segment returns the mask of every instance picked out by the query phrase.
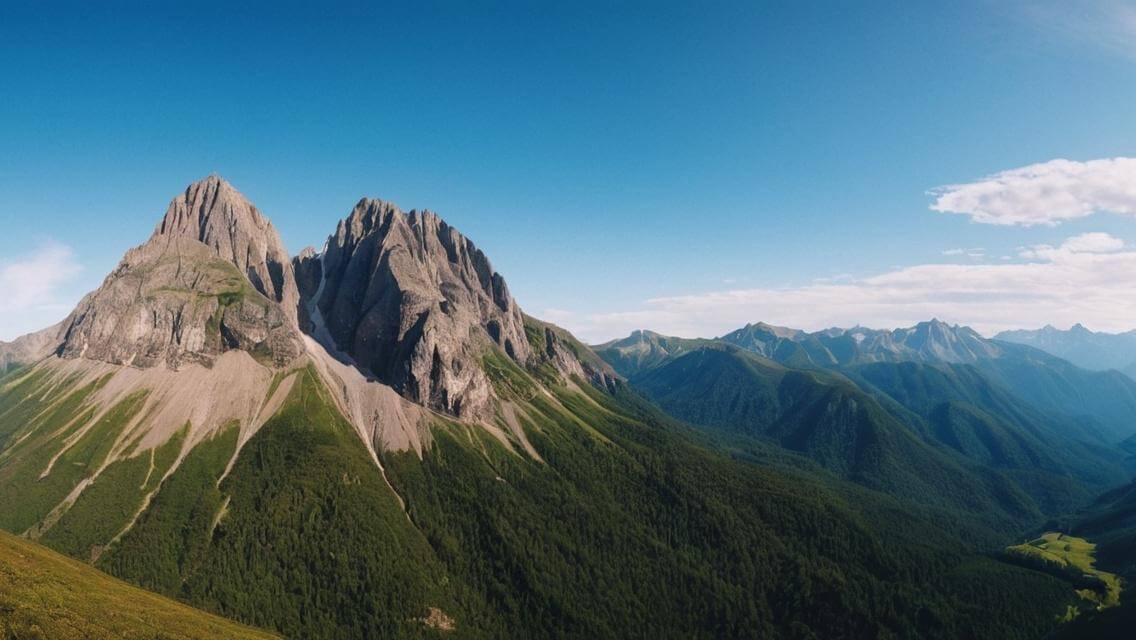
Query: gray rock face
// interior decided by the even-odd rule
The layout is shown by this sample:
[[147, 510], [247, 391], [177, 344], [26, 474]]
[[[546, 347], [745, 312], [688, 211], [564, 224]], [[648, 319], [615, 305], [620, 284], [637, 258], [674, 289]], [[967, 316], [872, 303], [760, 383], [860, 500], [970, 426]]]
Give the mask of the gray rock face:
[[296, 323], [297, 290], [291, 264], [274, 228], [242, 195], [218, 177], [211, 177], [194, 184], [173, 201], [149, 241], [129, 252], [98, 289], [84, 298], [63, 325], [60, 355], [145, 367], [163, 364], [175, 369], [185, 361], [210, 365], [214, 356], [231, 349], [243, 349], [267, 364], [282, 366], [303, 353], [303, 342]]
[[526, 331], [531, 337], [530, 342], [534, 348], [534, 358], [538, 366], [548, 363], [562, 375], [569, 378], [576, 376], [601, 388], [614, 391], [621, 382], [620, 374], [599, 355], [573, 337], [569, 332], [555, 325], [526, 316]]
[[15, 366], [31, 364], [51, 354], [59, 347], [61, 324], [57, 324], [45, 329], [19, 337], [10, 342], [0, 341], [0, 374]]
[[307, 254], [296, 259], [296, 268], [308, 311], [305, 326], [328, 347], [350, 358], [361, 369], [415, 402], [462, 417], [476, 417], [488, 413], [493, 392], [482, 366], [482, 357], [495, 344], [519, 365], [526, 365], [533, 356], [520, 311], [501, 276], [493, 270], [486, 256], [462, 235], [431, 212], [403, 212], [391, 203], [363, 198], [330, 238], [322, 255]]
[[565, 331], [525, 317], [485, 255], [456, 230], [430, 212], [403, 212], [391, 203], [364, 198], [338, 226], [321, 255], [307, 248], [291, 261], [270, 221], [232, 186], [215, 176], [194, 184], [172, 201], [148, 242], [129, 251], [99, 289], [85, 297], [52, 337], [50, 350], [65, 358], [80, 357], [143, 368], [161, 365], [176, 369], [187, 362], [211, 366], [224, 351], [244, 350], [267, 366], [284, 367], [308, 352], [304, 332], [324, 346], [327, 354], [421, 405], [467, 419], [492, 419], [496, 410], [494, 389], [486, 372], [486, 357], [496, 350], [520, 366], [574, 376], [602, 385], [615, 385], [615, 372]]
[[149, 243], [187, 238], [196, 240], [210, 248], [217, 257], [233, 264], [244, 274], [256, 290], [267, 298], [280, 304], [285, 312], [293, 318], [299, 300], [292, 268], [292, 262], [274, 226], [256, 207], [227, 182], [217, 176], [211, 176], [189, 186], [185, 192], [173, 200]]
[[997, 344], [984, 338], [969, 327], [953, 326], [935, 319], [907, 328], [884, 331], [855, 328], [846, 331], [844, 335], [851, 337], [857, 342], [861, 361], [899, 361], [906, 360], [922, 362], [971, 363], [981, 359], [998, 358], [1002, 352]]

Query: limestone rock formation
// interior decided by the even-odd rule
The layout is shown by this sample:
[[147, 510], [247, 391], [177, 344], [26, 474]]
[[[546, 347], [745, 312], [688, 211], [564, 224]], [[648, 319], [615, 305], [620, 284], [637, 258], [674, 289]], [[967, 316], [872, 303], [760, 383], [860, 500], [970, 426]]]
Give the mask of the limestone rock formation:
[[475, 245], [431, 212], [402, 212], [393, 203], [363, 198], [330, 238], [322, 254], [305, 253], [296, 262], [312, 333], [333, 350], [352, 360], [356, 366], [418, 403], [459, 416], [476, 417], [489, 411], [492, 390], [481, 363], [487, 348], [495, 345], [517, 363], [524, 366], [533, 356], [524, 328], [524, 320], [502, 277], [493, 270], [488, 259]]
[[214, 176], [193, 184], [173, 201], [148, 242], [129, 251], [99, 289], [84, 298], [63, 325], [60, 356], [83, 357], [112, 363], [148, 367], [164, 364], [175, 369], [186, 361], [209, 365], [214, 357], [230, 349], [243, 349], [266, 364], [282, 366], [305, 352], [296, 321], [297, 291], [290, 261], [271, 222], [228, 183]]
[[[500, 356], [523, 368], [540, 368], [610, 386], [617, 377], [610, 367], [564, 331], [524, 316], [502, 277], [473, 243], [430, 211], [403, 212], [389, 202], [363, 198], [329, 238], [321, 254], [307, 248], [291, 261], [270, 221], [227, 182], [214, 175], [191, 185], [173, 201], [147, 242], [129, 251], [99, 289], [88, 295], [62, 324], [49, 348], [65, 359], [80, 357], [112, 364], [177, 369], [190, 362], [210, 367], [225, 351], [243, 350], [266, 366], [281, 368], [306, 355], [318, 361], [349, 414], [376, 433], [370, 395], [381, 394], [384, 407], [393, 406], [391, 388], [408, 401], [464, 419], [493, 420], [498, 407], [485, 358]], [[415, 435], [403, 420], [400, 437], [378, 438], [415, 446]]]

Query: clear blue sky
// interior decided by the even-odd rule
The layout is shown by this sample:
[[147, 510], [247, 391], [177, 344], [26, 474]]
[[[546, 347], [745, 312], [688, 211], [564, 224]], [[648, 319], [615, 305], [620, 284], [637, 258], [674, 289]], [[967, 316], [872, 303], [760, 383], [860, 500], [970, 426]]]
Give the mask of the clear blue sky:
[[[931, 189], [1057, 158], [1080, 161], [1136, 155], [1136, 21], [1131, 4], [1106, 2], [1077, 5], [995, 2], [490, 3], [458, 2], [343, 5], [317, 11], [298, 3], [108, 3], [0, 8], [0, 267], [15, 275], [46, 252], [66, 255], [66, 277], [1, 305], [0, 340], [43, 324], [100, 282], [126, 249], [145, 240], [170, 199], [190, 182], [215, 171], [227, 178], [274, 220], [291, 252], [321, 242], [363, 194], [436, 211], [482, 246], [526, 310], [562, 323], [594, 341], [642, 324], [681, 333], [715, 334], [741, 319], [807, 324], [908, 321], [901, 311], [828, 308], [814, 318], [761, 304], [762, 291], [796, 292], [826, 278], [850, 283], [914, 265], [1028, 263], [1019, 249], [1093, 231], [1136, 242], [1131, 217], [1100, 214], [1048, 226], [991, 225], [929, 210]], [[745, 293], [728, 313], [648, 300], [686, 295], [696, 305], [730, 290]], [[1024, 311], [1003, 323], [1030, 326], [1051, 318]], [[931, 307], [927, 313], [965, 316], [976, 307]], [[984, 317], [947, 317], [993, 328], [1001, 325]], [[950, 253], [981, 248], [982, 256]]]

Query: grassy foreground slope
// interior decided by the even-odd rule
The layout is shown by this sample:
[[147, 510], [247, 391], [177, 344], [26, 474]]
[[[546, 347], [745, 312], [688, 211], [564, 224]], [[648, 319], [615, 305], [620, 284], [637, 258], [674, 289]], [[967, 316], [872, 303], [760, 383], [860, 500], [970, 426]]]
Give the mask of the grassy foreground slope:
[[276, 636], [207, 613], [129, 585], [81, 563], [26, 540], [0, 531], [0, 638], [69, 640], [134, 639], [268, 639]]

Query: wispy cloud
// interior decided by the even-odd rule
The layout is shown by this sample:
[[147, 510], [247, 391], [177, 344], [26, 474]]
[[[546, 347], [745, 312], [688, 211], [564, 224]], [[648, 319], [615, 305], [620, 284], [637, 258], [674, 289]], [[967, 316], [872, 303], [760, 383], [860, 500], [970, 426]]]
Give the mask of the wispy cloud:
[[944, 250], [940, 253], [944, 256], [953, 257], [965, 256], [974, 259], [983, 259], [986, 255], [985, 249], [979, 247], [977, 248], [957, 248]]
[[933, 211], [968, 215], [976, 222], [1000, 225], [1056, 225], [1063, 221], [1087, 216], [1097, 212], [1136, 215], [1136, 158], [1119, 157], [1081, 162], [1059, 159], [1000, 172], [974, 182], [944, 186], [930, 192], [936, 199], [930, 207]]
[[1050, 323], [1064, 327], [1080, 321], [1105, 330], [1127, 330], [1136, 324], [1136, 250], [1127, 249], [1122, 240], [1100, 232], [1071, 237], [1059, 246], [1043, 245], [1023, 248], [1017, 261], [967, 264], [928, 264], [911, 266], [847, 282], [819, 282], [799, 287], [732, 290], [646, 300], [637, 308], [615, 313], [589, 314], [561, 314], [557, 320], [590, 342], [622, 336], [639, 327], [684, 336], [715, 336], [757, 320], [812, 330], [859, 324], [878, 327], [906, 326], [933, 317], [972, 326], [988, 334], [1006, 329]]
[[70, 283], [82, 271], [71, 248], [57, 242], [48, 240], [32, 251], [9, 260], [0, 260], [0, 339], [9, 340], [25, 333], [39, 329], [58, 321], [68, 313], [75, 302], [65, 291]]

